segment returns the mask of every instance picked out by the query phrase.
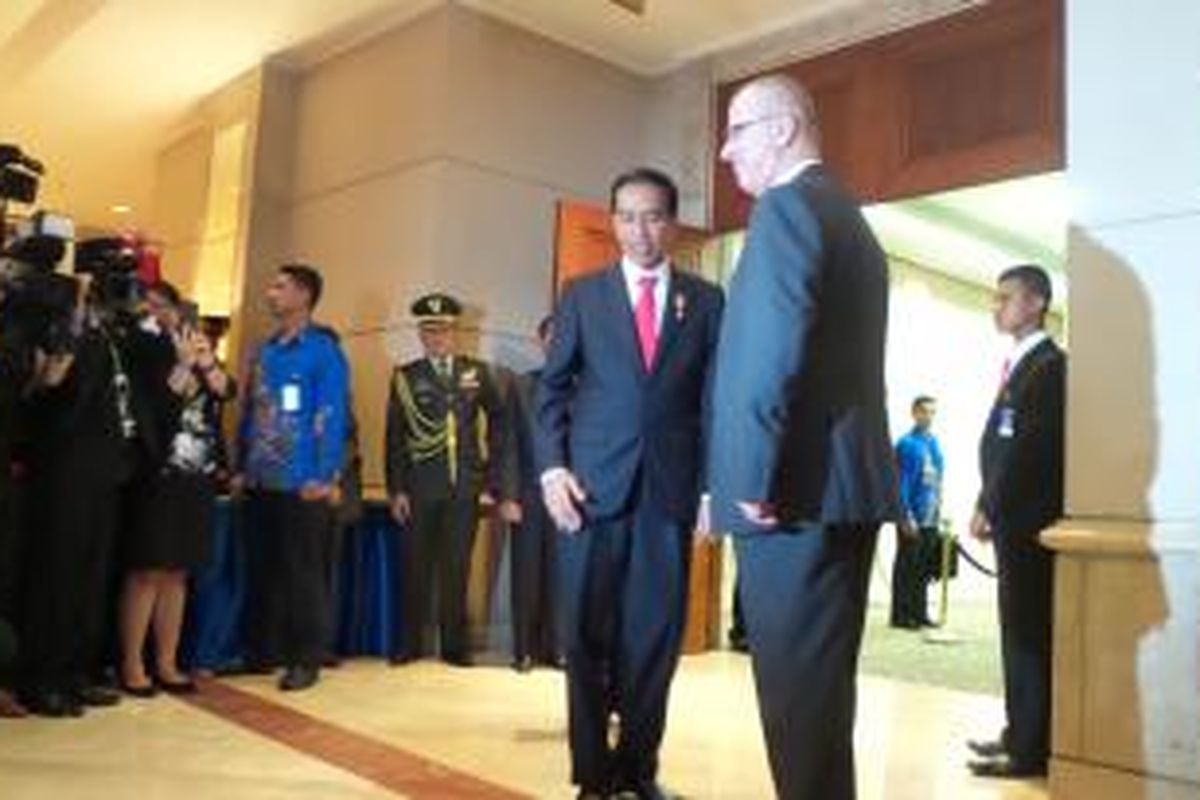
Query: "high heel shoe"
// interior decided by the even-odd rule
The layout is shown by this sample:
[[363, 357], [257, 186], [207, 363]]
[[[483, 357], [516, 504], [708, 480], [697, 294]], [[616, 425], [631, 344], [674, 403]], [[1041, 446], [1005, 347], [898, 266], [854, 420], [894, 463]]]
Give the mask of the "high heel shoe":
[[196, 683], [187, 677], [181, 681], [169, 681], [159, 677], [158, 685], [164, 692], [174, 695], [184, 695], [193, 694], [198, 691]]
[[120, 683], [121, 692], [131, 697], [141, 699], [149, 699], [154, 697], [158, 694], [158, 689], [153, 682], [149, 682], [145, 685], [134, 685], [127, 682], [122, 679]]

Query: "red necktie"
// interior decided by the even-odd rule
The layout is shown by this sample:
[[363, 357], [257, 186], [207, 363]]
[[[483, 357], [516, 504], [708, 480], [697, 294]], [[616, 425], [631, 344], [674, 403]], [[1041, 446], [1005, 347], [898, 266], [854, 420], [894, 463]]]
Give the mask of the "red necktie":
[[656, 351], [658, 338], [657, 329], [657, 311], [654, 291], [658, 280], [656, 276], [647, 276], [639, 279], [640, 292], [635, 309], [635, 321], [644, 365], [648, 372], [652, 367]]

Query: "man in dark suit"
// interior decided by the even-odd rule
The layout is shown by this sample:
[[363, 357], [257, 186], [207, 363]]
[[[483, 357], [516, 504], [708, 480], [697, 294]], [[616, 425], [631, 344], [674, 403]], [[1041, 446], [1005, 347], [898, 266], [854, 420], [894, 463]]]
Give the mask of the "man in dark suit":
[[885, 408], [883, 370], [888, 291], [887, 261], [856, 205], [820, 164], [815, 110], [806, 91], [788, 78], [767, 75], [742, 87], [731, 100], [722, 159], [731, 164], [741, 189], [756, 197], [745, 246], [732, 281], [718, 351], [709, 462], [713, 528], [735, 534], [740, 591], [769, 758], [777, 794], [786, 800], [844, 800], [855, 796], [853, 744], [856, 666], [865, 615], [869, 572], [880, 523], [897, 517], [897, 494]]
[[455, 352], [455, 327], [462, 312], [461, 304], [448, 294], [434, 293], [419, 298], [411, 307], [425, 355], [394, 370], [388, 399], [385, 450], [386, 478], [393, 518], [408, 528], [408, 548], [396, 604], [404, 627], [398, 638], [403, 646], [392, 654], [391, 662], [402, 663], [420, 658], [432, 650], [427, 633], [435, 571], [437, 578], [441, 659], [448, 663], [465, 667], [471, 662], [467, 621], [467, 596], [470, 560], [482, 499], [491, 500], [499, 487], [500, 454], [505, 442], [506, 419], [503, 406], [488, 364]]
[[[502, 505], [501, 512], [511, 529], [511, 605], [513, 628], [513, 666], [517, 671], [527, 672], [537, 663], [557, 666], [560, 662], [557, 603], [555, 595], [556, 573], [556, 531], [543, 502], [534, 452], [534, 392], [543, 370], [539, 368], [514, 377], [509, 394], [510, 423], [508, 430], [511, 442], [504, 453], [509, 462], [505, 470], [506, 496], [514, 499]], [[553, 339], [553, 317], [545, 317], [537, 327], [537, 340], [544, 357]]]
[[[536, 395], [537, 451], [545, 504], [563, 535], [559, 541], [562, 609], [566, 642], [572, 777], [583, 797], [657, 798], [657, 754], [664, 730], [669, 685], [677, 662], [685, 622], [688, 564], [701, 484], [706, 395], [722, 305], [719, 289], [671, 266], [667, 256], [677, 210], [677, 190], [667, 175], [643, 167], [618, 176], [611, 190], [612, 224], [622, 252], [620, 263], [576, 281], [565, 290], [555, 320], [555, 335]], [[615, 712], [621, 721], [615, 749], [608, 742], [610, 715]]]
[[1046, 272], [1034, 265], [1021, 265], [1002, 272], [997, 285], [994, 316], [997, 329], [1013, 338], [1014, 346], [1002, 368], [1001, 386], [982, 435], [980, 449], [982, 486], [970, 531], [978, 540], [994, 542], [998, 572], [998, 593], [1007, 729], [997, 741], [967, 743], [979, 758], [968, 765], [976, 775], [995, 777], [1021, 777], [1045, 774], [1049, 755], [1053, 573], [1052, 552], [1041, 545], [1038, 534], [1063, 515], [1064, 419], [1066, 356], [1043, 329], [1051, 298], [1051, 285]]

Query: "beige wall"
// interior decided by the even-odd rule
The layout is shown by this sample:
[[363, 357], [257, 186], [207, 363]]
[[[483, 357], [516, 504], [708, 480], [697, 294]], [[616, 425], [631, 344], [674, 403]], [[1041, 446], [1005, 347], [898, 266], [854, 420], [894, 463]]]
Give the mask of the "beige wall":
[[[294, 77], [291, 131], [283, 127], [261, 137], [257, 159], [270, 158], [273, 140], [294, 151], [287, 208], [275, 222], [286, 238], [284, 257], [313, 262], [324, 270], [328, 286], [318, 316], [343, 332], [353, 367], [357, 409], [363, 429], [368, 484], [380, 481], [382, 417], [390, 365], [416, 354], [416, 341], [406, 310], [414, 297], [438, 287], [457, 294], [470, 306], [471, 340], [486, 357], [520, 368], [532, 362], [529, 333], [550, 307], [555, 202], [565, 196], [603, 201], [613, 174], [643, 160], [650, 82], [541, 38], [453, 5], [433, 11]], [[265, 247], [250, 268], [268, 275], [276, 262]], [[248, 327], [261, 327], [261, 310], [251, 312]]]
[[153, 198], [153, 232], [163, 247], [165, 277], [200, 303], [204, 314], [230, 314], [237, 308], [241, 293], [241, 273], [248, 207], [245, 199], [251, 176], [251, 153], [259, 112], [261, 70], [254, 69], [199, 103], [158, 155]]

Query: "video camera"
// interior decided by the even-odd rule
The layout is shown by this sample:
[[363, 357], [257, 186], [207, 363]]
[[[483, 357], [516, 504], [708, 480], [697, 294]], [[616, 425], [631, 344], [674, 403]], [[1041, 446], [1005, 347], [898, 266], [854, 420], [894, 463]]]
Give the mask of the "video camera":
[[37, 211], [21, 228], [10, 245], [0, 253], [0, 337], [19, 347], [39, 349], [47, 353], [62, 353], [70, 350], [74, 339], [73, 333], [78, 284], [76, 278], [56, 272], [55, 267], [64, 257], [74, 230], [70, 219]]
[[[39, 211], [19, 224], [11, 241], [0, 241], [5, 246], [0, 252], [0, 335], [6, 345], [22, 350], [37, 348], [49, 353], [63, 352], [70, 349], [73, 338], [72, 328], [78, 283], [72, 278], [55, 272], [55, 267], [65, 257], [68, 242], [73, 238], [73, 225], [68, 218]], [[0, 143], [0, 233], [7, 234], [7, 218], [5, 213], [8, 201], [30, 204], [36, 199], [39, 181], [44, 169], [42, 164], [13, 144]]]
[[[75, 233], [71, 219], [40, 210], [18, 224], [13, 236], [0, 254], [0, 334], [6, 341], [34, 347], [51, 354], [70, 351], [75, 336], [77, 309], [81, 300], [105, 322], [120, 328], [134, 320], [142, 290], [137, 276], [138, 256], [133, 242], [117, 237], [92, 238], [74, 244], [74, 275], [90, 275], [87, 297], [79, 298], [79, 279], [55, 270], [66, 256]], [[14, 145], [0, 143], [0, 223], [6, 223], [3, 213], [8, 200], [31, 204], [36, 197], [39, 179], [44, 171], [42, 164]]]
[[37, 160], [27, 155], [17, 146], [0, 142], [0, 201], [13, 200], [23, 203], [33, 203], [36, 198], [40, 177], [44, 171], [43, 165]]

